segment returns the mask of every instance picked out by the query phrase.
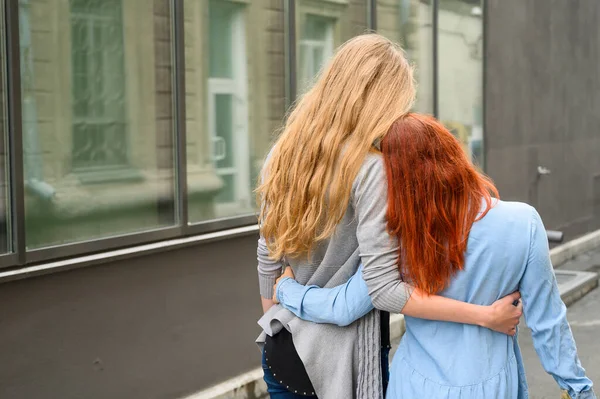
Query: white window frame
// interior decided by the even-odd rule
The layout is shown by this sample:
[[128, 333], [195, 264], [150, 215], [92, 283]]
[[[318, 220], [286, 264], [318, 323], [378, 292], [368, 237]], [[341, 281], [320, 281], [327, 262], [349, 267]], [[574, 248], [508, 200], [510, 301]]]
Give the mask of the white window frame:
[[[251, 197], [249, 129], [248, 106], [248, 89], [246, 43], [244, 11], [244, 7], [240, 7], [232, 14], [232, 58], [232, 78], [208, 78], [208, 124], [211, 147], [211, 157], [217, 176], [233, 175], [235, 180], [234, 193], [235, 201], [226, 203], [215, 201], [216, 216], [239, 215], [241, 211], [253, 212]], [[220, 94], [231, 95], [233, 100], [232, 115], [232, 135], [234, 139], [232, 151], [234, 166], [225, 168], [218, 168], [217, 162], [223, 159], [226, 153], [226, 144], [222, 138], [218, 137], [215, 117], [216, 105], [215, 97]]]
[[[333, 54], [334, 48], [334, 33], [336, 21], [335, 19], [309, 13], [305, 15], [305, 19], [315, 18], [326, 22], [325, 36], [323, 40], [307, 39], [300, 38], [299, 43], [299, 49], [301, 53], [304, 53], [304, 65], [300, 65], [300, 70], [301, 84], [304, 85], [310, 83], [318, 73], [324, 62], [330, 58]], [[322, 49], [323, 59], [318, 70], [313, 70], [314, 62], [314, 54], [316, 49]]]

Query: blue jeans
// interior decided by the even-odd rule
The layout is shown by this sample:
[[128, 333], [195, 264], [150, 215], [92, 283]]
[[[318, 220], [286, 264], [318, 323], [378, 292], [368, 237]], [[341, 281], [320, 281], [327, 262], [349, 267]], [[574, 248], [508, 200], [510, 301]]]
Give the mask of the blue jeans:
[[[264, 353], [263, 351], [262, 364], [264, 376], [264, 380], [267, 386], [267, 390], [271, 399], [317, 399], [317, 396], [304, 396], [295, 394], [289, 391], [281, 384], [275, 378], [266, 364]], [[381, 360], [384, 395], [385, 396], [389, 380], [389, 356], [390, 348], [386, 347], [382, 347]]]

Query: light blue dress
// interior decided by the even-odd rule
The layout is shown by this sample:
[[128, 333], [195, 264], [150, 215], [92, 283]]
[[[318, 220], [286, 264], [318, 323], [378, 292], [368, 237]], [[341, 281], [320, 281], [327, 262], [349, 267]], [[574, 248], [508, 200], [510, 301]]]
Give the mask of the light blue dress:
[[[536, 210], [523, 203], [498, 201], [483, 219], [475, 223], [470, 232], [464, 270], [455, 275], [447, 289], [439, 294], [443, 296], [474, 304], [487, 305], [517, 290], [521, 292], [527, 325], [532, 331], [534, 345], [543, 367], [573, 399], [586, 399], [595, 398], [590, 381], [580, 363], [572, 334], [566, 318], [566, 308], [561, 299], [550, 259], [547, 238], [543, 224]], [[528, 398], [528, 389], [520, 351], [516, 337], [512, 337], [477, 326], [406, 317], [406, 332], [392, 361], [387, 399], [407, 399], [420, 398], [443, 399], [517, 399]], [[344, 285], [330, 289], [300, 285], [291, 279], [282, 280], [278, 288], [277, 294], [282, 305], [303, 319], [323, 323], [349, 325], [372, 309], [367, 288], [359, 272]]]

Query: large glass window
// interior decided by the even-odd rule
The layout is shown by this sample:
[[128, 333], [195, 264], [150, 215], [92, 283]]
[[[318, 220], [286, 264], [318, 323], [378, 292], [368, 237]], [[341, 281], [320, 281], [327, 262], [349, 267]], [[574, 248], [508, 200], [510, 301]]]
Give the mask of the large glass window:
[[297, 85], [299, 93], [304, 92], [311, 85], [321, 68], [333, 54], [334, 49], [352, 37], [366, 32], [368, 28], [367, 12], [368, 4], [367, 0], [356, 0], [352, 1], [344, 0], [296, 0], [296, 7], [297, 67]]
[[428, 113], [434, 113], [433, 98], [433, 16], [432, 0], [377, 0], [377, 28], [379, 33], [400, 44], [406, 52], [408, 58], [416, 66], [415, 75], [418, 85], [417, 100], [415, 106], [416, 111]]
[[11, 251], [10, 240], [10, 195], [9, 186], [10, 176], [9, 159], [8, 130], [6, 106], [6, 76], [5, 72], [6, 58], [5, 41], [4, 10], [5, 2], [0, 0], [0, 254]]
[[467, 152], [471, 155], [474, 162], [483, 165], [483, 123], [482, 119], [483, 99], [483, 37], [482, 0], [445, 0], [439, 2], [438, 21], [438, 59], [439, 89], [438, 93], [439, 105], [439, 119], [459, 138]]
[[174, 168], [171, 35], [170, 0], [21, 0], [19, 12], [21, 59], [24, 164], [27, 248], [31, 249], [150, 230], [173, 225], [176, 221], [174, 211]]
[[[176, 185], [175, 99], [174, 68], [172, 0], [18, 0], [23, 154], [10, 154], [23, 160], [26, 248], [32, 250], [164, 229], [186, 223], [220, 222], [209, 226], [235, 226], [257, 212], [254, 191], [264, 159], [283, 123], [286, 105], [308, 89], [340, 44], [369, 30], [369, 8], [375, 3], [378, 32], [401, 44], [415, 66], [419, 86], [415, 111], [431, 113], [437, 108], [439, 118], [457, 135], [475, 162], [483, 163], [482, 0], [295, 0], [294, 48], [287, 49], [284, 2], [269, 0], [184, 0], [185, 87], [179, 88], [185, 94], [187, 187]], [[9, 136], [6, 114], [6, 65], [11, 65], [2, 46], [0, 56], [0, 254], [12, 251], [11, 226]], [[187, 193], [188, 220], [177, 219], [177, 193]], [[437, 17], [437, 49], [433, 49], [434, 13]], [[294, 74], [286, 81], [286, 64]], [[175, 229], [151, 236], [164, 237]], [[5, 0], [0, 0], [0, 13], [4, 12]], [[438, 67], [433, 66], [437, 50]]]
[[253, 191], [259, 171], [273, 139], [274, 132], [281, 126], [285, 110], [284, 21], [283, 4], [265, 0], [246, 2], [222, 0], [185, 0], [186, 62], [187, 169], [189, 218], [191, 223], [255, 214], [256, 203]]

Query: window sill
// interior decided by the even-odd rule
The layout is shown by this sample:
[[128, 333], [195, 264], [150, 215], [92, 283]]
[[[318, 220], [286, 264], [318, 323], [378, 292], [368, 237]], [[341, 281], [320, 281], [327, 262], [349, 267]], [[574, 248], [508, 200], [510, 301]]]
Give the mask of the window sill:
[[87, 185], [122, 182], [140, 182], [144, 180], [144, 177], [141, 171], [137, 169], [129, 167], [123, 167], [121, 168], [99, 170], [91, 170], [77, 171], [73, 173], [78, 177], [80, 184]]
[[321, 8], [324, 6], [332, 6], [336, 7], [341, 6], [348, 6], [349, 1], [347, 0], [307, 0], [300, 5], [300, 8], [305, 9], [303, 8], [310, 7], [317, 7]]
[[[35, 196], [30, 195], [26, 197], [27, 212], [30, 217], [48, 217], [50, 212], [55, 218], [64, 219], [84, 218], [90, 215], [124, 211], [154, 204], [162, 200], [173, 201], [174, 195], [174, 178], [170, 172], [162, 173], [145, 174], [141, 171], [137, 171], [137, 175], [123, 175], [109, 179], [105, 173], [83, 183], [81, 175], [71, 174], [58, 181], [48, 182], [55, 190], [54, 196], [47, 201], [42, 200]], [[223, 186], [222, 180], [210, 169], [188, 173], [188, 196], [209, 199], [217, 195]]]

